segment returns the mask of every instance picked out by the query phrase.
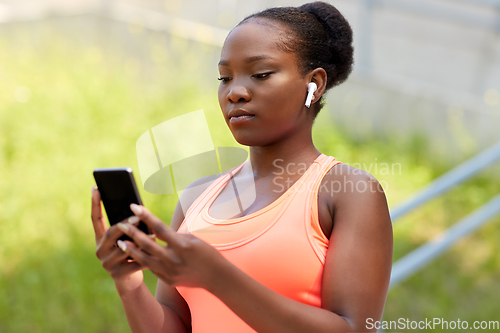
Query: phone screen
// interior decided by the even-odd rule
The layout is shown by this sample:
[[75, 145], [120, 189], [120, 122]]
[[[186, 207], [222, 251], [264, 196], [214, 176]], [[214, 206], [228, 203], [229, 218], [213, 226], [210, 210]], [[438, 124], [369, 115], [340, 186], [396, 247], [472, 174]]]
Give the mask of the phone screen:
[[[110, 169], [98, 169], [94, 170], [94, 176], [109, 221], [111, 225], [118, 223], [131, 216], [134, 215], [129, 206], [133, 203], [142, 205], [142, 201], [139, 194], [133, 175], [131, 168], [114, 168]], [[149, 233], [147, 226], [142, 222], [139, 223], [139, 229], [146, 233]], [[127, 236], [122, 239], [129, 239]]]

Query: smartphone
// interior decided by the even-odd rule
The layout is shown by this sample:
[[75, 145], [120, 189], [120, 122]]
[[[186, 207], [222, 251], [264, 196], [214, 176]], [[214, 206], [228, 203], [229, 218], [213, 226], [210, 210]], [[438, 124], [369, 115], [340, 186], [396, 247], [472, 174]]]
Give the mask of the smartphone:
[[[103, 203], [110, 225], [113, 225], [129, 217], [134, 215], [130, 208], [131, 203], [143, 205], [141, 198], [139, 194], [131, 167], [124, 167], [122, 168], [107, 168], [95, 169], [93, 173], [97, 187], [101, 195], [101, 199]], [[138, 227], [142, 231], [147, 234], [151, 234], [150, 233], [146, 224], [140, 221]], [[128, 236], [124, 235], [119, 239], [124, 240], [131, 240]]]

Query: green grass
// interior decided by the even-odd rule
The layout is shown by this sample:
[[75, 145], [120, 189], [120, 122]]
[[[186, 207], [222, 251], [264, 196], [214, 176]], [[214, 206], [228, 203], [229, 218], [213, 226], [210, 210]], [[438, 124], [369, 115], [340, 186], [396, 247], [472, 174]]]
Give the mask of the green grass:
[[[118, 48], [78, 45], [48, 27], [36, 44], [22, 32], [0, 36], [0, 76], [2, 83], [0, 94], [0, 214], [0, 332], [124, 332], [129, 330], [114, 284], [95, 256], [95, 244], [90, 218], [90, 189], [93, 184], [92, 173], [93, 168], [129, 165], [137, 170], [135, 142], [139, 136], [153, 126], [177, 115], [204, 108], [215, 146], [237, 146], [218, 113], [216, 73], [202, 70], [206, 63], [200, 60], [213, 57], [217, 50], [157, 34], [141, 36], [147, 40], [142, 61]], [[470, 236], [429, 266], [390, 292], [385, 313], [386, 319], [409, 318], [415, 320], [437, 317], [453, 320], [498, 320], [500, 256], [497, 250], [500, 237], [498, 216], [492, 223]], [[383, 183], [391, 207], [447, 170], [446, 162], [427, 157], [428, 143], [420, 136], [401, 140], [391, 137], [361, 141], [350, 139], [348, 132], [331, 124], [327, 110], [323, 110], [315, 126], [314, 138], [320, 150], [346, 163], [367, 168]], [[437, 234], [498, 193], [498, 181], [491, 181], [489, 174], [483, 174], [407, 216], [395, 226], [395, 259], [399, 258]], [[174, 195], [152, 195], [141, 190], [146, 206], [168, 223], [176, 201]], [[146, 272], [146, 284], [154, 292], [156, 281], [152, 273]], [[382, 163], [401, 165], [394, 173], [384, 171]], [[31, 93], [29, 100], [22, 104], [26, 93], [27, 87]]]
[[[164, 67], [154, 80], [147, 78], [146, 69], [131, 67], [126, 64], [141, 64], [138, 60], [94, 47], [76, 49], [72, 42], [56, 33], [36, 48], [29, 41], [4, 39], [0, 40], [0, 49], [10, 51], [0, 53], [2, 88], [0, 92], [0, 167], [2, 174], [0, 181], [0, 211], [2, 218], [0, 238], [0, 332], [123, 332], [129, 330], [112, 280], [102, 268], [95, 255], [94, 237], [90, 219], [90, 189], [93, 184], [92, 171], [96, 167], [129, 166], [138, 169], [135, 152], [135, 142], [141, 134], [157, 124], [183, 113], [205, 108], [208, 122], [215, 129], [219, 124], [215, 85], [209, 91], [187, 79], [172, 82], [171, 77], [194, 76], [198, 68], [191, 66], [180, 73], [174, 64]], [[141, 190], [144, 202], [168, 223], [177, 199], [172, 195], [152, 195]], [[16, 91], [20, 85], [28, 87], [32, 94], [28, 102], [22, 103], [16, 101]], [[215, 131], [213, 135], [214, 143], [219, 146], [228, 145], [227, 131]], [[173, 40], [179, 51], [200, 51], [200, 47]], [[154, 291], [156, 283], [154, 275], [146, 273], [148, 286]]]

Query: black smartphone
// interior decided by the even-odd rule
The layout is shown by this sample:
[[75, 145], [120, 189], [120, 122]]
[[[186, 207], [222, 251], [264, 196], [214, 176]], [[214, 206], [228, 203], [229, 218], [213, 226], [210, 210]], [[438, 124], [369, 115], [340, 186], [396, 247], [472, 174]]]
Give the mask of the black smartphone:
[[[131, 167], [124, 167], [122, 168], [107, 168], [95, 169], [93, 173], [97, 187], [101, 195], [101, 199], [103, 203], [110, 225], [117, 223], [135, 214], [130, 210], [130, 204], [133, 203], [143, 205], [141, 198], [139, 194]], [[141, 221], [137, 227], [146, 234], [150, 233], [146, 224]], [[119, 238], [122, 240], [132, 240], [125, 235]]]

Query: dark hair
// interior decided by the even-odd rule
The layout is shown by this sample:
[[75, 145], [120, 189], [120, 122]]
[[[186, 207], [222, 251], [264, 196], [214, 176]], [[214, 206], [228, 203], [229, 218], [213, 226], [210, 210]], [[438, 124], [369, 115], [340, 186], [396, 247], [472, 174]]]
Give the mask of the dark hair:
[[[297, 54], [299, 68], [304, 75], [318, 67], [325, 69], [327, 76], [326, 90], [345, 81], [352, 71], [353, 63], [352, 29], [342, 14], [333, 6], [327, 3], [319, 1], [305, 4], [299, 7], [279, 7], [271, 8], [249, 16], [242, 20], [239, 25], [251, 20], [260, 18], [278, 22], [288, 27], [292, 35], [284, 34], [278, 45], [282, 50]], [[321, 99], [315, 111], [315, 116], [323, 106]]]

